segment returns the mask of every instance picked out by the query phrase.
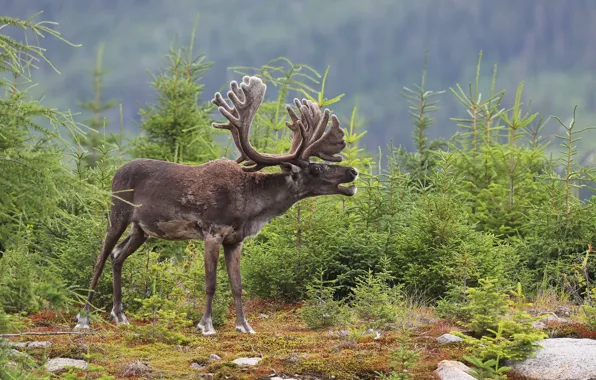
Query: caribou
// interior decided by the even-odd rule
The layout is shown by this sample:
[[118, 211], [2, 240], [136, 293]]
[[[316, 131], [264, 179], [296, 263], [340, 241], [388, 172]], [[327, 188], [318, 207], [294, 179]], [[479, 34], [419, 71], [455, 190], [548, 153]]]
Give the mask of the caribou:
[[[254, 333], [243, 312], [240, 261], [243, 241], [248, 237], [255, 236], [272, 219], [283, 214], [298, 201], [310, 197], [329, 195], [353, 196], [356, 192], [355, 185], [343, 186], [357, 180], [357, 169], [326, 162], [342, 162], [342, 157], [338, 154], [347, 146], [337, 117], [310, 100], [293, 99], [299, 114], [289, 105], [285, 106], [290, 117], [286, 124], [293, 134], [290, 151], [284, 154], [270, 154], [257, 152], [249, 141], [251, 124], [264, 98], [267, 86], [256, 76], [244, 76], [240, 85], [232, 80], [227, 95], [231, 105], [217, 92], [212, 102], [226, 119], [226, 123], [213, 123], [212, 127], [229, 130], [240, 155], [236, 160], [222, 158], [199, 165], [187, 165], [151, 159], [135, 159], [125, 164], [115, 172], [112, 183], [113, 196], [105, 239], [95, 265], [87, 300], [81, 313], [77, 315], [76, 329], [88, 329], [90, 324], [89, 312], [94, 292], [108, 257], [111, 256], [113, 276], [113, 306], [110, 315], [116, 324], [128, 324], [123, 308], [121, 284], [123, 262], [150, 237], [167, 240], [203, 240], [206, 283], [206, 301], [203, 315], [197, 327], [205, 335], [216, 334], [212, 321], [212, 302], [216, 289], [216, 271], [222, 245], [228, 275], [236, 311], [236, 332]], [[279, 165], [281, 172], [266, 173], [259, 170]], [[130, 225], [130, 231], [121, 243], [116, 244]], [[318, 157], [323, 161], [313, 162], [311, 157]]]

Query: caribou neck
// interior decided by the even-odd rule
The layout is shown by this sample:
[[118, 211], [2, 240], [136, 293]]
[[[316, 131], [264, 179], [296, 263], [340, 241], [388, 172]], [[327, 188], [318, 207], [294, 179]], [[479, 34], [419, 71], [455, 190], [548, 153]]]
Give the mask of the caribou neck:
[[249, 193], [254, 194], [252, 201], [247, 199], [247, 206], [250, 215], [254, 217], [266, 216], [269, 218], [273, 218], [284, 213], [293, 205], [300, 200], [308, 196], [304, 193], [300, 193], [292, 181], [290, 176], [282, 173], [264, 174], [266, 173], [255, 173], [251, 178], [248, 184], [251, 188]]

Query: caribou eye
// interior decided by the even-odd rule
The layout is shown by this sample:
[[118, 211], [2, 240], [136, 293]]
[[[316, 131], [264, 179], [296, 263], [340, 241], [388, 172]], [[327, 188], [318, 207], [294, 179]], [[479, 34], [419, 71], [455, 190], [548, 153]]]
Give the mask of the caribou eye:
[[316, 166], [311, 169], [311, 171], [312, 175], [317, 176], [321, 173], [321, 168], [317, 166]]

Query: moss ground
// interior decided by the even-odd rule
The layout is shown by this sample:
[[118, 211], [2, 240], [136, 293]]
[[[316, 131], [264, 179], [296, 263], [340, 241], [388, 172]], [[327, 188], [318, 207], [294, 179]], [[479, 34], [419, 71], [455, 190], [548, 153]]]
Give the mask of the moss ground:
[[[102, 370], [86, 374], [80, 373], [81, 378], [94, 379], [106, 374], [120, 380], [130, 362], [139, 361], [150, 364], [152, 372], [131, 378], [186, 379], [197, 379], [208, 373], [214, 374], [214, 379], [264, 379], [274, 374], [303, 379], [374, 379], [376, 371], [387, 371], [390, 367], [389, 351], [397, 346], [400, 333], [393, 331], [383, 332], [379, 340], [373, 336], [345, 337], [330, 329], [310, 330], [300, 319], [300, 305], [287, 305], [259, 300], [249, 300], [246, 304], [248, 318], [257, 334], [252, 335], [236, 333], [234, 329], [234, 315], [230, 313], [224, 326], [219, 327], [215, 336], [204, 337], [190, 328], [182, 332], [189, 342], [183, 345], [174, 344], [130, 342], [126, 337], [127, 331], [107, 323], [95, 325], [97, 334], [81, 336], [67, 335], [34, 337], [24, 336], [13, 340], [50, 340], [52, 344], [51, 348], [29, 352], [41, 362], [48, 357], [64, 357], [88, 359], [93, 366], [101, 366]], [[415, 379], [434, 379], [432, 374], [438, 362], [444, 359], [459, 359], [462, 354], [462, 348], [457, 346], [438, 346], [435, 338], [455, 327], [436, 318], [428, 318], [429, 310], [419, 310], [420, 318], [409, 319], [413, 327], [413, 346], [421, 352], [421, 362], [415, 369]], [[73, 324], [47, 313], [30, 317], [31, 325], [28, 331], [68, 331]], [[238, 357], [263, 357], [258, 366], [242, 369], [231, 362]], [[209, 354], [217, 354], [222, 358], [218, 361], [209, 360]], [[202, 369], [191, 368], [191, 363], [197, 363]]]

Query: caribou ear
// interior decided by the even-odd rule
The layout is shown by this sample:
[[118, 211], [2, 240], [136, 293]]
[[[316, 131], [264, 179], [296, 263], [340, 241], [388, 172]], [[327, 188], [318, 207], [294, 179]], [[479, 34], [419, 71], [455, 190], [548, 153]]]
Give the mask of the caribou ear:
[[291, 163], [283, 162], [279, 164], [281, 169], [284, 174], [289, 174], [294, 178], [297, 176], [301, 169], [300, 167]]

